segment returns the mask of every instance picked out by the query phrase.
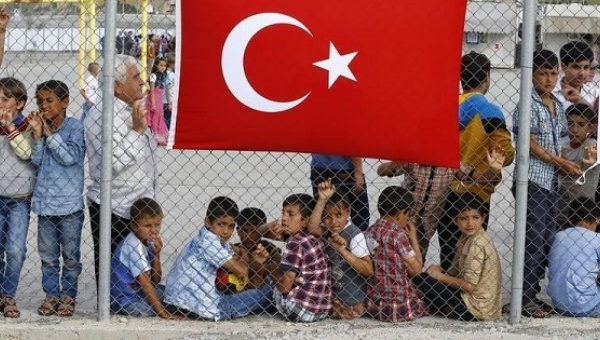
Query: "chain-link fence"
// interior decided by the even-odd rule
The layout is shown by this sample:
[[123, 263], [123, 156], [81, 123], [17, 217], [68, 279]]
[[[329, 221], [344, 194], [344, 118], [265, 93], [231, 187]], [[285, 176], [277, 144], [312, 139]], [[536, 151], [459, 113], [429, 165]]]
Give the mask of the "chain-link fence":
[[[583, 221], [571, 221], [581, 227], [559, 231], [549, 264], [547, 258], [564, 203], [581, 194], [595, 200], [598, 173], [588, 170], [584, 187], [575, 183], [581, 171], [595, 166], [595, 117], [589, 117], [586, 107], [571, 103], [587, 103], [596, 115], [598, 90], [596, 73], [600, 11], [598, 6], [538, 4], [534, 29], [536, 50], [552, 50], [559, 59], [534, 57], [534, 71], [550, 71], [562, 65], [564, 71], [544, 93], [539, 86], [534, 89], [530, 128], [534, 142], [548, 151], [531, 151], [528, 202], [515, 202], [513, 194], [515, 113], [519, 99], [523, 12], [520, 2], [468, 2], [462, 51], [486, 54], [490, 64], [475, 54], [464, 60], [461, 105], [461, 169], [447, 169], [373, 159], [271, 152], [182, 151], [165, 149], [174, 95], [176, 35], [174, 14], [158, 12], [176, 10], [171, 2], [157, 3], [146, 21], [140, 4], [121, 2], [118, 7], [115, 46], [106, 40], [103, 3], [95, 11], [88, 0], [75, 4], [57, 1], [49, 4], [5, 4], [10, 18], [5, 34], [3, 73], [23, 83], [28, 99], [19, 95], [19, 82], [0, 80], [2, 91], [0, 246], [2, 253], [0, 289], [5, 317], [17, 317], [22, 310], [42, 315], [96, 314], [98, 272], [101, 200], [101, 156], [103, 124], [96, 67], [103, 68], [102, 52], [111, 49], [118, 55], [115, 66], [115, 106], [111, 172], [112, 190], [110, 304], [111, 312], [133, 315], [185, 316], [203, 319], [228, 319], [258, 312], [278, 314], [292, 321], [313, 321], [326, 318], [352, 319], [363, 315], [389, 321], [409, 320], [432, 313], [459, 319], [499, 319], [502, 306], [510, 301], [513, 255], [515, 206], [527, 206], [523, 315], [546, 317], [553, 308], [566, 315], [596, 315], [599, 297], [596, 279], [598, 272], [595, 205], [580, 200], [574, 207]], [[563, 302], [585, 288], [589, 298], [580, 304]], [[584, 44], [568, 45], [572, 60], [565, 62], [560, 48], [574, 40]], [[140, 79], [129, 61], [137, 59], [144, 67]], [[153, 197], [160, 209], [150, 201], [135, 202], [142, 197]], [[304, 196], [290, 196], [302, 193], [315, 198], [310, 204]], [[144, 100], [139, 85], [149, 86]], [[276, 240], [260, 240], [259, 232]], [[550, 266], [550, 285], [544, 275]], [[539, 180], [537, 165], [546, 176]], [[304, 207], [314, 207], [313, 217]]]

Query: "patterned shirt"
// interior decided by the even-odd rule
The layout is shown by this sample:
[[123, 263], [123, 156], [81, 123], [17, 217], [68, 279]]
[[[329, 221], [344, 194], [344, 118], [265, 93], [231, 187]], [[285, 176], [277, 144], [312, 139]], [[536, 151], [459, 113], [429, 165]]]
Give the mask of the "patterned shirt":
[[[555, 117], [553, 117], [549, 109], [543, 102], [539, 94], [535, 91], [532, 92], [532, 103], [530, 123], [530, 132], [534, 139], [542, 148], [555, 155], [561, 155], [560, 139], [567, 134], [567, 123], [566, 118], [562, 104], [554, 95], [550, 94], [555, 106]], [[553, 191], [553, 184], [556, 180], [557, 172], [555, 167], [551, 164], [546, 163], [533, 155], [529, 160], [528, 180], [549, 191]], [[513, 120], [514, 124], [513, 131], [515, 135], [515, 142], [518, 143], [518, 132], [519, 112], [517, 107], [513, 114]]]
[[300, 305], [305, 309], [313, 313], [318, 314], [328, 313], [331, 308], [331, 280], [328, 265], [328, 258], [325, 252], [324, 247], [320, 240], [309, 234], [305, 231], [302, 231], [289, 238], [286, 242], [279, 268], [283, 272], [294, 271], [296, 275], [294, 282], [294, 286], [285, 298]]
[[405, 230], [398, 224], [382, 217], [364, 233], [372, 255], [374, 267], [374, 274], [370, 279], [367, 291], [368, 299], [368, 309], [371, 315], [383, 321], [399, 322], [412, 320], [419, 317], [427, 315], [425, 303], [419, 298], [418, 291], [413, 285], [410, 279], [405, 261], [416, 256]]
[[413, 209], [416, 213], [416, 217], [420, 219], [419, 224], [423, 227], [425, 239], [430, 240], [433, 236], [443, 212], [443, 205], [438, 203], [444, 201], [450, 190], [449, 184], [455, 176], [456, 170], [442, 167], [433, 167], [411, 163], [406, 165], [405, 171], [407, 175], [404, 186], [414, 194], [414, 202]]

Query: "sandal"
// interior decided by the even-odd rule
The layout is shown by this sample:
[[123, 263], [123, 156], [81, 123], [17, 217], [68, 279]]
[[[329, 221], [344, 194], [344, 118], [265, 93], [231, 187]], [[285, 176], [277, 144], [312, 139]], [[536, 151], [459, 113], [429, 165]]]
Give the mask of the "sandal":
[[73, 315], [75, 311], [75, 307], [76, 303], [74, 298], [64, 296], [60, 298], [58, 307], [56, 311], [57, 315], [65, 317], [69, 317]]
[[534, 302], [547, 314], [554, 314], [556, 313], [553, 307], [549, 304], [543, 301], [538, 299], [534, 299]]
[[55, 315], [58, 304], [58, 298], [51, 296], [46, 297], [46, 298], [38, 309], [38, 314], [42, 316], [48, 316]]
[[3, 307], [3, 316], [6, 318], [19, 318], [21, 313], [16, 304], [16, 300], [12, 297], [9, 296], [5, 296], [1, 298], [1, 302]]
[[509, 314], [511, 309], [511, 307], [510, 303], [506, 303], [508, 304], [503, 305], [501, 311], [502, 314]]
[[535, 318], [544, 318], [548, 315], [547, 314], [538, 304], [533, 301], [530, 302], [522, 306], [521, 314], [524, 316]]

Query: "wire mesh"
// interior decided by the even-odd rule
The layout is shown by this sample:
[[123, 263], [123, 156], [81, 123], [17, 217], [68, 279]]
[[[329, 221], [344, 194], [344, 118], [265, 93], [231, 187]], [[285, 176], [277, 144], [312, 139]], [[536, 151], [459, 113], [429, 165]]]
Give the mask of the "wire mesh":
[[[97, 308], [95, 235], [99, 215], [98, 193], [89, 190], [97, 183], [99, 132], [99, 87], [93, 61], [102, 69], [101, 50], [111, 48], [148, 66], [136, 80], [122, 57], [117, 57], [116, 98], [135, 97], [140, 85], [149, 86], [139, 108], [125, 100], [117, 104], [114, 141], [112, 229], [123, 233], [112, 246], [111, 312], [139, 316], [186, 315], [193, 318], [223, 320], [265, 311], [293, 321], [309, 322], [326, 318], [353, 319], [363, 315], [394, 322], [435, 314], [458, 319], [497, 319], [510, 296], [515, 204], [527, 204], [531, 218], [527, 226], [525, 279], [530, 280], [523, 314], [535, 317], [545, 316], [553, 304], [565, 315], [595, 315], [597, 308], [591, 300], [584, 306], [566, 305], [559, 300], [572, 292], [545, 289], [568, 279], [567, 271], [597, 273], [596, 208], [581, 200], [574, 207], [586, 227], [559, 230], [549, 265], [546, 259], [555, 234], [550, 226], [559, 220], [566, 227], [567, 203], [583, 194], [595, 200], [598, 173], [589, 172], [586, 192], [581, 192], [574, 174], [556, 176], [553, 171], [566, 166], [548, 165], [551, 186], [544, 188], [530, 184], [530, 201], [515, 203], [513, 196], [512, 134], [519, 95], [519, 61], [522, 14], [519, 2], [468, 2], [463, 51], [487, 55], [491, 68], [484, 95], [502, 114], [491, 118], [476, 114], [481, 145], [463, 135], [461, 169], [448, 169], [370, 159], [273, 152], [197, 151], [168, 150], [163, 147], [169, 130], [173, 78], [176, 37], [172, 2], [153, 3], [155, 13], [149, 14], [149, 36], [142, 36], [140, 4], [119, 2], [116, 46], [106, 46], [101, 3], [96, 14], [85, 12], [85, 20], [97, 19], [97, 29], [85, 31], [83, 55], [79, 54], [81, 4], [56, 2], [43, 4], [5, 4], [11, 18], [5, 33], [4, 76], [22, 81], [28, 100], [15, 96], [14, 83], [2, 83], [2, 149], [1, 236], [0, 291], [5, 316], [17, 316], [22, 309], [45, 315], [69, 315], [72, 311], [91, 317]], [[565, 109], [579, 97], [567, 90], [583, 88], [582, 97], [597, 113], [598, 6], [568, 4], [538, 4], [535, 48], [553, 51], [563, 71], [556, 79]], [[595, 136], [597, 118], [556, 110], [563, 124], [550, 139], [550, 159], [570, 159], [582, 170], [595, 163]], [[502, 177], [483, 190], [472, 185], [493, 164], [484, 151], [493, 151], [496, 145], [503, 145]], [[31, 167], [20, 152], [26, 149], [11, 133], [22, 121], [14, 119], [23, 102], [24, 121], [31, 126], [19, 136], [29, 141]], [[560, 48], [572, 41], [583, 42], [588, 49], [572, 51], [586, 56], [564, 64]], [[476, 244], [468, 242], [469, 218], [488, 229]], [[550, 120], [533, 120], [531, 129], [545, 135]], [[142, 202], [136, 216], [129, 213], [132, 204], [144, 196], [155, 200]], [[9, 217], [30, 215], [28, 228]], [[537, 234], [530, 234], [534, 222], [545, 221]], [[584, 150], [573, 142], [582, 129]], [[260, 240], [259, 228], [276, 241]], [[591, 288], [597, 286], [590, 273], [584, 278]], [[147, 119], [130, 119], [143, 110]], [[295, 230], [309, 224], [312, 233]], [[474, 209], [481, 216], [462, 215]], [[97, 48], [97, 59], [86, 58]], [[550, 266], [550, 285], [544, 276]], [[129, 148], [122, 148], [121, 141], [129, 141]], [[88, 157], [83, 152], [84, 133]], [[63, 82], [69, 93], [63, 97]], [[136, 144], [146, 155], [137, 154]]]

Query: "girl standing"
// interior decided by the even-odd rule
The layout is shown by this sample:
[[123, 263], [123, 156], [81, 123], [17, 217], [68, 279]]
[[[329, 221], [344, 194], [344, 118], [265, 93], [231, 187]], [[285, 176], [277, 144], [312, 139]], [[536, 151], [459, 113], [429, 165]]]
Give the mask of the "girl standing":
[[148, 111], [147, 118], [147, 122], [159, 145], [166, 145], [168, 134], [168, 129], [164, 119], [163, 97], [165, 96], [165, 88], [167, 77], [166, 68], [167, 70], [167, 61], [163, 58], [157, 58], [152, 68], [152, 72], [150, 76], [150, 89], [147, 97], [146, 106]]

